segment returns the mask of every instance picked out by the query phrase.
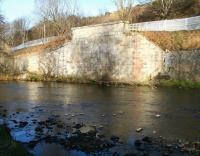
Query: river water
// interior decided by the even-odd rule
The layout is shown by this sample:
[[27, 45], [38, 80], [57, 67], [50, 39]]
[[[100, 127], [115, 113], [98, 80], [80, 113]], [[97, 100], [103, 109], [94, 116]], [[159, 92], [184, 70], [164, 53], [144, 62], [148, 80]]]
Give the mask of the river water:
[[[48, 116], [59, 115], [63, 122], [73, 122], [96, 126], [102, 128], [103, 133], [108, 137], [114, 135], [119, 136], [126, 144], [132, 144], [136, 139], [142, 135], [155, 136], [161, 136], [168, 139], [197, 140], [200, 136], [200, 90], [189, 90], [169, 88], [132, 87], [127, 86], [125, 87], [111, 87], [91, 85], [68, 84], [60, 83], [21, 82], [0, 82], [0, 105], [2, 108], [7, 110], [7, 116], [11, 116], [12, 113], [17, 112], [23, 113], [15, 117], [29, 122], [33, 118], [37, 120], [41, 120]], [[84, 155], [83, 153], [74, 151], [68, 154], [59, 146], [53, 144], [49, 145], [41, 143], [32, 151], [36, 156], [45, 155], [55, 155], [55, 150], [58, 155]], [[6, 121], [12, 130], [12, 136], [17, 140], [23, 142], [27, 142], [34, 138], [33, 126], [29, 126], [23, 131], [18, 129], [14, 129], [10, 123], [9, 118]], [[136, 131], [137, 128], [143, 128], [142, 134], [138, 134]]]

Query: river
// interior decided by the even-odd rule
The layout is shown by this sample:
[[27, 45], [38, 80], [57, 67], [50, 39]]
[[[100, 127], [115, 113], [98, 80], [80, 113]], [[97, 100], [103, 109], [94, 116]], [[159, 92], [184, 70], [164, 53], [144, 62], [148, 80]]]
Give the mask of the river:
[[[21, 120], [30, 122], [34, 119], [40, 121], [52, 115], [57, 116], [65, 123], [83, 123], [87, 125], [95, 126], [102, 129], [102, 133], [109, 137], [113, 135], [117, 136], [124, 142], [129, 145], [133, 144], [136, 139], [141, 137], [141, 135], [156, 136], [156, 137], [161, 136], [169, 140], [179, 139], [192, 141], [200, 138], [200, 90], [192, 90], [168, 88], [135, 87], [129, 86], [108, 86], [100, 86], [96, 85], [55, 83], [29, 82], [0, 82], [0, 107], [5, 110], [7, 118], [5, 120], [11, 130], [11, 133], [14, 139], [23, 142], [28, 142], [34, 139], [35, 132], [33, 130], [34, 125], [31, 124], [22, 129], [20, 128], [16, 128], [12, 122], [13, 118]], [[66, 150], [55, 144], [40, 143], [33, 149], [31, 151], [35, 156], [53, 155], [57, 152], [57, 156], [62, 155], [84, 155], [84, 153], [75, 151], [70, 151], [66, 154]], [[137, 133], [136, 129], [141, 128], [143, 129], [142, 133]], [[16, 113], [14, 118], [11, 114]]]

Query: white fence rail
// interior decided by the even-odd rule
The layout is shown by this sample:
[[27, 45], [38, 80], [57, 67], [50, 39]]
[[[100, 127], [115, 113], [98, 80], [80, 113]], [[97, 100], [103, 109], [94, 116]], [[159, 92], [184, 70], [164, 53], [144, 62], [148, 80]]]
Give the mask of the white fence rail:
[[200, 29], [200, 16], [198, 16], [194, 17], [181, 19], [165, 20], [158, 21], [146, 22], [131, 24], [130, 23], [130, 27], [129, 27], [131, 31], [173, 31], [190, 30], [195, 30]]
[[52, 37], [44, 38], [40, 39], [27, 42], [24, 43], [17, 46], [13, 48], [12, 47], [12, 51], [20, 50], [21, 49], [30, 47], [40, 45], [45, 44], [58, 38], [59, 37], [54, 36]]

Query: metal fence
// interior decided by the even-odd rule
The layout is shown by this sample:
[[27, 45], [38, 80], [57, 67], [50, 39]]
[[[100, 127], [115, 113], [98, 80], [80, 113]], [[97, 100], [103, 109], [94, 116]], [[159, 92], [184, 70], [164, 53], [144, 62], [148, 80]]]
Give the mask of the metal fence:
[[40, 39], [27, 42], [24, 43], [17, 46], [13, 48], [12, 47], [12, 51], [20, 50], [21, 49], [30, 47], [40, 45], [45, 44], [58, 38], [59, 37], [54, 36], [52, 37], [44, 38]]
[[181, 19], [165, 20], [158, 21], [144, 22], [140, 23], [130, 24], [129, 27], [131, 31], [173, 31], [190, 30], [195, 30], [200, 29], [200, 16], [198, 16], [194, 17]]

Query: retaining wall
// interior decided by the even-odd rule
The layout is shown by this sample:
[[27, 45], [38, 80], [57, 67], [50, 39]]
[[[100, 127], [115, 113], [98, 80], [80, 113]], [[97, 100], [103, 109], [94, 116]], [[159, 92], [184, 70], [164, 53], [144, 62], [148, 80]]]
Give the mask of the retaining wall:
[[19, 68], [21, 72], [31, 72], [41, 74], [50, 71], [51, 74], [60, 77], [67, 77], [84, 78], [100, 81], [114, 81], [128, 83], [144, 83], [153, 79], [160, 74], [164, 74], [169, 76], [174, 79], [188, 80], [193, 81], [200, 81], [200, 50], [172, 52], [165, 52], [153, 43], [140, 34], [136, 32], [131, 33], [127, 31], [128, 24], [120, 22], [118, 23], [113, 23], [90, 26], [79, 28], [73, 28], [73, 39], [54, 51], [22, 53], [20, 54], [14, 54], [15, 66]]
[[186, 80], [196, 82], [200, 82], [200, 50], [193, 50], [191, 51], [186, 51], [170, 52], [164, 53], [164, 65], [163, 69], [165, 74], [169, 75], [172, 79]]
[[[146, 82], [154, 78], [158, 73], [162, 71], [162, 65], [163, 61], [162, 54], [163, 52], [160, 48], [149, 41], [143, 36], [137, 33], [133, 33], [127, 32], [128, 24], [122, 22], [114, 23], [110, 23], [84, 27], [80, 28], [73, 28], [73, 37], [72, 41], [67, 43], [60, 48], [50, 53], [49, 52], [43, 53], [35, 53], [16, 55], [15, 60], [15, 64], [22, 70], [26, 70], [30, 72], [42, 73], [41, 69], [42, 69], [45, 64], [46, 68], [50, 67], [55, 68], [51, 71], [53, 71], [56, 76], [75, 77], [79, 78], [83, 77], [99, 81], [117, 81], [129, 83], [140, 82]], [[49, 61], [55, 63], [47, 63]]]

